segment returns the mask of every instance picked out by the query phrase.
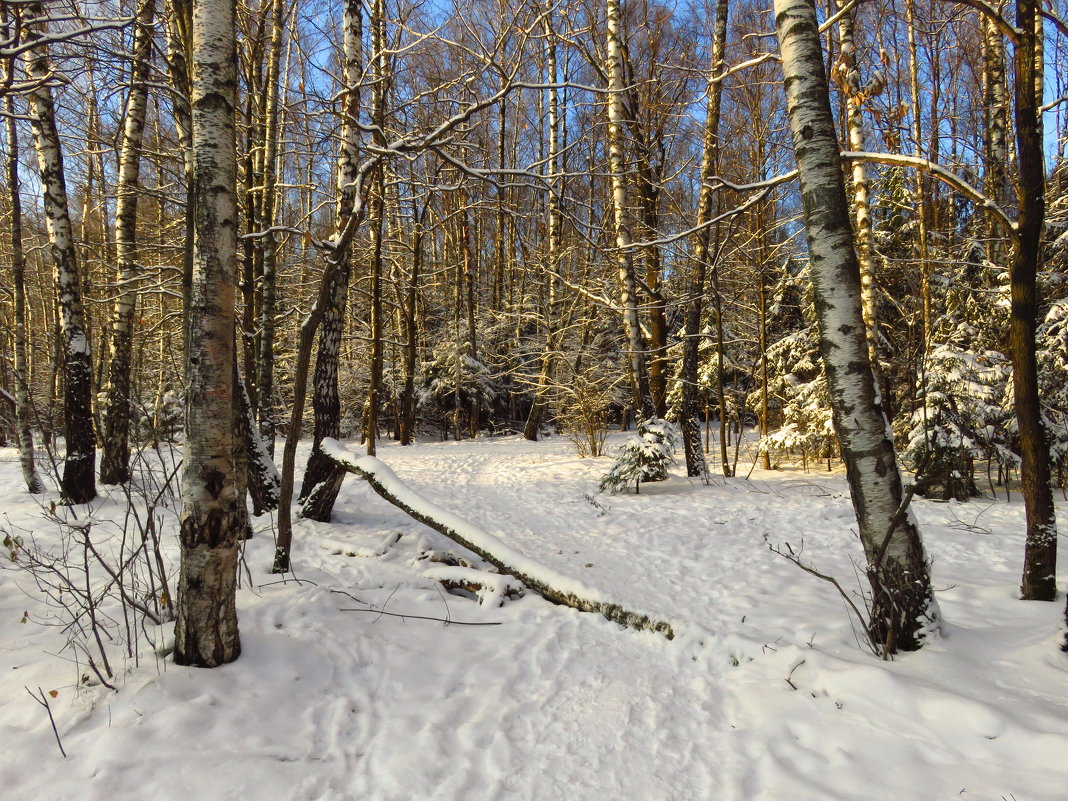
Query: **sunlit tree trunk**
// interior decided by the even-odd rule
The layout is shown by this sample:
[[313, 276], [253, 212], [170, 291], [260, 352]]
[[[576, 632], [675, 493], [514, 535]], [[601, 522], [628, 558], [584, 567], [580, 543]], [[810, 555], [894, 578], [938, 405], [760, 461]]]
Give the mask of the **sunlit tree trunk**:
[[26, 8], [26, 38], [31, 47], [25, 54], [27, 78], [37, 83], [29, 94], [30, 114], [43, 194], [45, 221], [53, 264], [61, 319], [66, 455], [60, 485], [63, 500], [75, 504], [85, 503], [96, 497], [95, 470], [96, 458], [92, 402], [92, 364], [88, 340], [86, 336], [81, 293], [81, 283], [69, 211], [61, 143], [56, 125], [55, 110], [50, 84], [53, 78], [45, 37], [47, 33], [47, 16], [42, 4], [34, 3]]
[[775, 10], [791, 131], [798, 165], [823, 363], [828, 385], [835, 428], [840, 440], [872, 592], [871, 637], [887, 654], [921, 647], [926, 629], [937, 623], [937, 612], [919, 528], [907, 507], [886, 416], [882, 409], [870, 361], [861, 306], [860, 272], [853, 238], [815, 8], [810, 0], [775, 0]]
[[[862, 308], [871, 361], [878, 377], [879, 371], [877, 292], [874, 239], [870, 214], [869, 183], [866, 164], [859, 158], [851, 162], [854, 221], [856, 225], [856, 251], [860, 269]], [[853, 30], [853, 10], [841, 16], [838, 23], [840, 47], [840, 60], [838, 64], [838, 79], [845, 97], [847, 133], [849, 150], [860, 153], [867, 150], [861, 104], [863, 88], [856, 59], [856, 47]]]
[[181, 562], [175, 635], [175, 661], [180, 664], [213, 667], [235, 660], [240, 653], [236, 601], [237, 544], [248, 523], [243, 501], [235, 482], [234, 449], [234, 357], [237, 229], [235, 119], [236, 61], [234, 5], [231, 0], [194, 0], [191, 104], [193, 145], [194, 243], [191, 302], [189, 311], [188, 398], [182, 491], [183, 507], [180, 522]]
[[645, 349], [639, 320], [630, 226], [627, 216], [626, 191], [626, 167], [624, 161], [623, 68], [619, 0], [606, 0], [608, 107], [607, 142], [608, 146], [616, 252], [627, 361], [632, 391], [632, 402], [636, 414], [646, 418], [654, 418], [656, 412], [650, 389]]

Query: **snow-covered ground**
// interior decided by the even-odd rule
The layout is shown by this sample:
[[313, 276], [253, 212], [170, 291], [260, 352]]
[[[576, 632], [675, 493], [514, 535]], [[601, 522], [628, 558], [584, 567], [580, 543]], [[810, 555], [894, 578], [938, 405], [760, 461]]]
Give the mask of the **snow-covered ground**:
[[[464, 552], [377, 497], [359, 479], [347, 478], [331, 524], [297, 522], [293, 582], [272, 577], [270, 520], [261, 517], [246, 552], [239, 603], [243, 656], [216, 671], [185, 668], [153, 655], [146, 639], [164, 640], [167, 631], [145, 631], [139, 665], [116, 658], [119, 692], [81, 685], [62, 630], [40, 624], [50, 608], [32, 594], [29, 576], [12, 568], [0, 573], [0, 798], [16, 801], [231, 799], [443, 800], [526, 799], [549, 801], [696, 799], [892, 801], [978, 800], [1060, 801], [1068, 795], [1068, 656], [1059, 651], [1064, 605], [1017, 601], [1022, 551], [1022, 503], [980, 501], [964, 504], [917, 501], [945, 623], [943, 635], [920, 652], [883, 663], [861, 648], [842, 601], [831, 588], [768, 550], [787, 541], [818, 568], [857, 588], [852, 512], [840, 474], [755, 471], [752, 478], [704, 484], [677, 476], [634, 495], [597, 496], [596, 486], [611, 460], [580, 460], [563, 438], [534, 444], [510, 437], [380, 448], [379, 455], [414, 492], [478, 525], [529, 558], [608, 596], [672, 622], [680, 635], [673, 641], [549, 603], [531, 592], [500, 607], [449, 594], [423, 573], [442, 565], [419, 559], [425, 550]], [[47, 545], [58, 532], [21, 488], [15, 452], [0, 451], [0, 520]], [[117, 490], [93, 509], [102, 541], [115, 536], [125, 500]], [[46, 692], [68, 758], [61, 757], [46, 710], [24, 688]], [[458, 625], [395, 615], [450, 619]]]

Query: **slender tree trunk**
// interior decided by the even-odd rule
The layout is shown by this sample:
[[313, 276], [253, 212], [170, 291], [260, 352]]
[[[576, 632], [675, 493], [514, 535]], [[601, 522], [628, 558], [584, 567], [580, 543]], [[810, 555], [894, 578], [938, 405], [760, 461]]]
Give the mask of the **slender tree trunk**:
[[[320, 454], [319, 445], [324, 438], [340, 436], [340, 401], [338, 387], [338, 371], [350, 276], [351, 247], [347, 246], [330, 257], [337, 263], [329, 286], [323, 289], [322, 326], [313, 380], [314, 390], [312, 402], [314, 413], [313, 448], [305, 472], [300, 493], [301, 515], [306, 518], [328, 522], [345, 473]], [[361, 101], [360, 84], [363, 72], [362, 47], [362, 5], [360, 0], [346, 0], [342, 22], [344, 66], [341, 136], [337, 167], [338, 198], [335, 229], [338, 234], [345, 230], [356, 207], [361, 176], [358, 169], [359, 135], [357, 124]], [[279, 552], [276, 556], [275, 570], [288, 570], [290, 539], [280, 524]], [[287, 467], [284, 462], [282, 477], [283, 487], [278, 519], [289, 518], [288, 510], [283, 510], [287, 496]], [[284, 454], [290, 456], [293, 423], [300, 423], [295, 413]], [[288, 494], [293, 492], [290, 466]], [[298, 402], [303, 411], [303, 388]], [[302, 327], [302, 340], [308, 323], [307, 319]]]
[[[929, 354], [933, 344], [933, 317], [931, 287], [931, 269], [928, 246], [928, 198], [923, 175], [918, 169], [914, 174], [914, 190], [917, 207], [917, 248], [920, 265], [924, 355]], [[915, 0], [905, 0], [906, 24], [908, 33], [910, 89], [912, 105], [912, 134], [915, 157], [922, 157], [922, 125], [920, 107], [918, 52], [916, 37]]]
[[697, 224], [700, 229], [694, 240], [694, 274], [690, 289], [691, 298], [687, 308], [684, 333], [682, 374], [683, 380], [681, 416], [683, 442], [688, 476], [705, 476], [708, 470], [701, 441], [699, 419], [699, 350], [705, 285], [709, 264], [713, 232], [709, 222], [715, 213], [716, 199], [711, 183], [719, 168], [719, 129], [722, 99], [722, 78], [729, 8], [727, 0], [717, 0], [715, 14], [711, 61], [707, 90], [708, 96], [702, 148], [701, 183], [698, 199]]
[[137, 219], [140, 161], [147, 108], [147, 86], [154, 28], [155, 0], [140, 0], [136, 14], [130, 81], [119, 163], [116, 209], [116, 248], [119, 289], [113, 316], [106, 405], [103, 416], [103, 436], [100, 479], [104, 484], [121, 484], [129, 479], [129, 434], [132, 417], [131, 368], [134, 314], [137, 296], [136, 281], [142, 272], [138, 262]]
[[637, 305], [636, 286], [630, 230], [627, 214], [623, 132], [623, 75], [624, 71], [621, 40], [621, 17], [619, 0], [606, 0], [608, 100], [608, 123], [607, 136], [617, 263], [619, 276], [623, 326], [626, 339], [626, 354], [632, 390], [632, 401], [636, 413], [647, 419], [655, 417], [656, 411], [650, 389], [645, 348], [641, 332]]
[[92, 361], [85, 329], [80, 278], [70, 217], [61, 144], [56, 125], [55, 110], [49, 82], [53, 77], [45, 38], [47, 33], [47, 15], [41, 3], [34, 3], [26, 8], [26, 37], [32, 47], [27, 51], [25, 60], [27, 77], [38, 84], [29, 94], [32, 126], [42, 185], [45, 217], [54, 269], [60, 312], [63, 348], [62, 361], [66, 455], [60, 489], [65, 501], [74, 504], [86, 503], [96, 497], [95, 472], [96, 455], [92, 406]]
[[175, 655], [177, 664], [212, 667], [233, 661], [240, 653], [236, 601], [237, 543], [248, 525], [243, 496], [237, 491], [234, 461], [234, 361], [237, 229], [235, 119], [236, 60], [235, 41], [235, 12], [232, 0], [193, 0], [192, 107], [194, 172], [194, 256], [188, 361], [189, 391], [182, 489], [183, 507], [180, 522], [181, 562], [178, 592]]
[[[25, 280], [25, 258], [23, 248], [21, 194], [18, 139], [14, 101], [12, 94], [4, 96], [5, 126], [7, 141], [7, 182], [11, 211], [11, 254], [14, 300], [14, 319], [13, 323], [15, 422], [22, 473], [28, 492], [38, 495], [45, 490], [37, 471], [34, 458], [34, 445], [30, 422], [32, 414], [27, 356], [27, 318]], [[9, 30], [8, 11], [5, 7], [2, 12], [6, 40]], [[8, 61], [8, 80], [14, 69], [14, 62]]]
[[860, 300], [860, 275], [851, 226], [815, 8], [810, 0], [775, 0], [775, 10], [787, 98], [787, 108], [799, 170], [804, 218], [807, 230], [824, 368], [827, 378], [835, 427], [842, 449], [872, 590], [871, 635], [874, 642], [882, 644], [884, 654], [921, 647], [926, 630], [937, 623], [937, 611], [918, 525], [907, 508], [896, 457], [871, 367]]
[[[854, 217], [856, 225], [856, 249], [861, 278], [861, 300], [871, 361], [878, 377], [878, 330], [877, 293], [874, 239], [870, 214], [869, 185], [866, 163], [855, 158], [851, 163]], [[840, 60], [838, 64], [838, 78], [845, 100], [849, 150], [856, 152], [867, 151], [861, 104], [863, 89], [856, 60], [856, 47], [853, 31], [853, 17], [855, 10], [841, 15], [838, 24], [840, 47]]]
[[559, 288], [560, 230], [562, 214], [561, 204], [560, 153], [560, 120], [558, 91], [555, 85], [557, 78], [557, 60], [555, 36], [547, 13], [544, 25], [546, 37], [546, 79], [549, 84], [547, 116], [548, 132], [548, 149], [546, 167], [548, 174], [547, 245], [545, 279], [548, 292], [545, 314], [545, 349], [542, 355], [533, 402], [524, 427], [523, 435], [526, 440], [536, 441], [548, 404], [548, 395], [559, 345]]
[[1015, 100], [1019, 186], [1018, 239], [1010, 273], [1012, 312], [1010, 324], [1010, 349], [1013, 368], [1014, 399], [1021, 447], [1021, 480], [1026, 512], [1027, 527], [1021, 595], [1025, 600], [1054, 600], [1056, 591], [1057, 531], [1051, 481], [1048, 437], [1042, 420], [1036, 354], [1036, 333], [1039, 299], [1037, 276], [1041, 260], [1041, 237], [1045, 214], [1045, 179], [1041, 117], [1036, 89], [1042, 71], [1037, 30], [1039, 21], [1037, 0], [1017, 0], [1016, 22], [1019, 38], [1015, 53]]
[[405, 340], [404, 351], [404, 388], [402, 392], [399, 428], [400, 445], [409, 445], [414, 443], [415, 435], [416, 400], [415, 395], [415, 379], [418, 350], [417, 302], [423, 250], [423, 224], [432, 194], [426, 200], [415, 220], [412, 249], [412, 272], [407, 285], [402, 307]]
[[269, 453], [273, 455], [276, 423], [274, 404], [274, 363], [276, 296], [276, 272], [278, 253], [277, 238], [271, 229], [275, 224], [277, 197], [277, 168], [281, 113], [281, 94], [280, 67], [283, 31], [285, 23], [285, 4], [280, 0], [272, 0], [267, 91], [265, 140], [262, 169], [263, 179], [260, 204], [260, 224], [266, 232], [256, 245], [262, 252], [262, 272], [258, 323], [259, 349], [257, 369], [258, 421], [260, 433], [266, 443]]

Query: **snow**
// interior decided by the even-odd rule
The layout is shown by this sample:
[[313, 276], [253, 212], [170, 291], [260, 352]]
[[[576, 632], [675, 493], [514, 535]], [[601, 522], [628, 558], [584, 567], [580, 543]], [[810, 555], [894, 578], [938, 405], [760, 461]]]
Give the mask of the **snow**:
[[[858, 646], [848, 614], [832, 589], [767, 550], [787, 541], [821, 570], [857, 587], [852, 561], [861, 555], [842, 475], [754, 469], [753, 477], [704, 483], [675, 475], [634, 495], [596, 496], [595, 487], [613, 459], [578, 459], [563, 437], [532, 443], [509, 437], [379, 448], [379, 456], [416, 501], [437, 506], [535, 564], [698, 633], [669, 640], [547, 602], [532, 592], [498, 606], [448, 594], [435, 578], [468, 578], [483, 562], [380, 499], [363, 481], [347, 477], [331, 524], [297, 521], [294, 548], [295, 577], [284, 582], [268, 573], [273, 553], [269, 517], [256, 519], [257, 536], [247, 544], [238, 603], [243, 650], [238, 662], [213, 670], [178, 667], [150, 648], [171, 638], [171, 625], [147, 628], [138, 665], [116, 658], [119, 692], [79, 685], [59, 628], [39, 624], [49, 611], [4, 554], [0, 580], [0, 737], [5, 746], [3, 797], [15, 801], [206, 798], [403, 800], [520, 799], [535, 801], [714, 799], [824, 801], [1060, 800], [1068, 783], [1068, 656], [1060, 652], [1064, 595], [1053, 604], [1017, 601], [1024, 528], [1022, 502], [914, 503], [924, 531], [944, 620], [943, 634], [922, 651], [883, 663]], [[22, 487], [16, 451], [0, 448], [0, 521], [46, 545], [57, 533]], [[121, 491], [106, 487], [92, 511], [95, 538], [124, 517]], [[46, 692], [68, 759], [61, 757], [46, 712], [25, 690]], [[176, 553], [173, 510], [160, 511], [171, 557]], [[460, 569], [425, 560], [427, 552], [452, 554]]]

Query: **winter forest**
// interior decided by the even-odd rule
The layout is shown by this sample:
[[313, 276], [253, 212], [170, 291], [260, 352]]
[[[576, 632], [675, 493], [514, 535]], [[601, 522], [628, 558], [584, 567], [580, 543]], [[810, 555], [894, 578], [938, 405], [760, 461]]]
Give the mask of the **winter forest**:
[[11, 798], [592, 799], [1061, 799], [1068, 782], [1068, 646], [1057, 518], [1068, 512], [1068, 5], [1054, 0], [5, 0], [0, 1], [0, 326], [0, 736], [9, 752]]

